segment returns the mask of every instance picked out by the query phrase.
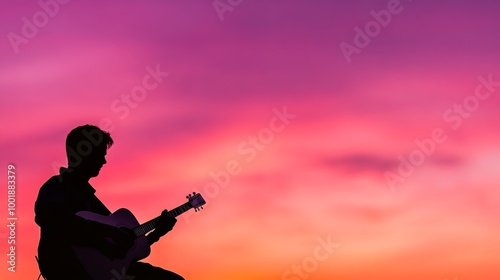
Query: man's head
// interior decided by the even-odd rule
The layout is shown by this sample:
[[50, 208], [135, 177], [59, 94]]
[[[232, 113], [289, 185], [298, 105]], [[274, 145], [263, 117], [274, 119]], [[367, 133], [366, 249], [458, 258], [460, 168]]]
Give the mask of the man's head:
[[97, 127], [92, 125], [85, 125], [74, 128], [68, 135], [66, 139], [66, 152], [68, 160], [68, 166], [71, 172], [77, 170], [78, 172], [87, 177], [94, 177], [98, 175], [101, 168], [106, 162], [105, 158], [107, 150], [114, 143], [109, 133], [104, 131]]

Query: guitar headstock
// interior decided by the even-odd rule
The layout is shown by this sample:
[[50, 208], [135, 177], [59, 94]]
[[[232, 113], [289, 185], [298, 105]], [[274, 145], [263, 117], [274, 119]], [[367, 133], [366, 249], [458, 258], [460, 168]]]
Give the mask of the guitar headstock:
[[194, 192], [185, 197], [189, 200], [189, 202], [192, 208], [194, 208], [196, 212], [204, 208], [202, 206], [207, 203], [206, 202], [201, 195], [201, 194]]

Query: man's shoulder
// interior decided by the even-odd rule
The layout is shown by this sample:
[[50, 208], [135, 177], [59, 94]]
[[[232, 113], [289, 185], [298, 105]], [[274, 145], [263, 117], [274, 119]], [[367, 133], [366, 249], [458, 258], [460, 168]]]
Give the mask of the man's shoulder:
[[50, 196], [56, 194], [54, 193], [59, 193], [64, 190], [63, 186], [66, 184], [60, 175], [55, 175], [51, 177], [44, 183], [43, 183], [39, 190], [39, 193], [38, 198], [48, 195]]
[[59, 202], [64, 201], [65, 196], [63, 193], [63, 187], [62, 189], [63, 182], [58, 179], [58, 176], [52, 176], [40, 187], [35, 203], [35, 210], [36, 214], [39, 210], [46, 208], [48, 204], [49, 205], [55, 202]]
[[57, 188], [63, 185], [64, 183], [64, 181], [61, 175], [55, 175], [51, 177], [41, 186], [42, 189]]
[[54, 175], [47, 180], [42, 186], [42, 188], [55, 188], [60, 187], [69, 183], [68, 168], [64, 168], [62, 167], [60, 168], [60, 172], [58, 175]]

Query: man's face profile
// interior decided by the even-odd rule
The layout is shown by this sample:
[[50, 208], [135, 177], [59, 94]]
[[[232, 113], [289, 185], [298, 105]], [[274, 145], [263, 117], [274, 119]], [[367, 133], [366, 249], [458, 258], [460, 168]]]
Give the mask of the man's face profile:
[[85, 125], [74, 128], [68, 135], [66, 141], [66, 150], [68, 158], [68, 166], [70, 172], [74, 171], [86, 178], [96, 177], [99, 173], [106, 161], [105, 157], [109, 148], [113, 143], [113, 141], [108, 132], [103, 131], [97, 127], [92, 125]]
[[105, 158], [105, 157], [107, 153], [106, 147], [100, 147], [87, 156], [83, 158], [82, 165], [81, 167], [86, 174], [90, 177], [96, 177], [99, 173], [104, 164], [107, 162]]

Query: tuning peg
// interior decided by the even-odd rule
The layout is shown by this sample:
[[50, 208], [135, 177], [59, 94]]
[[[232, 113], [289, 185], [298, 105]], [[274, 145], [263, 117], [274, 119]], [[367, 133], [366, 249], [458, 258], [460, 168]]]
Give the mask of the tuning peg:
[[187, 199], [189, 199], [189, 196], [186, 196]]
[[191, 194], [195, 195], [197, 193], [194, 192]]

